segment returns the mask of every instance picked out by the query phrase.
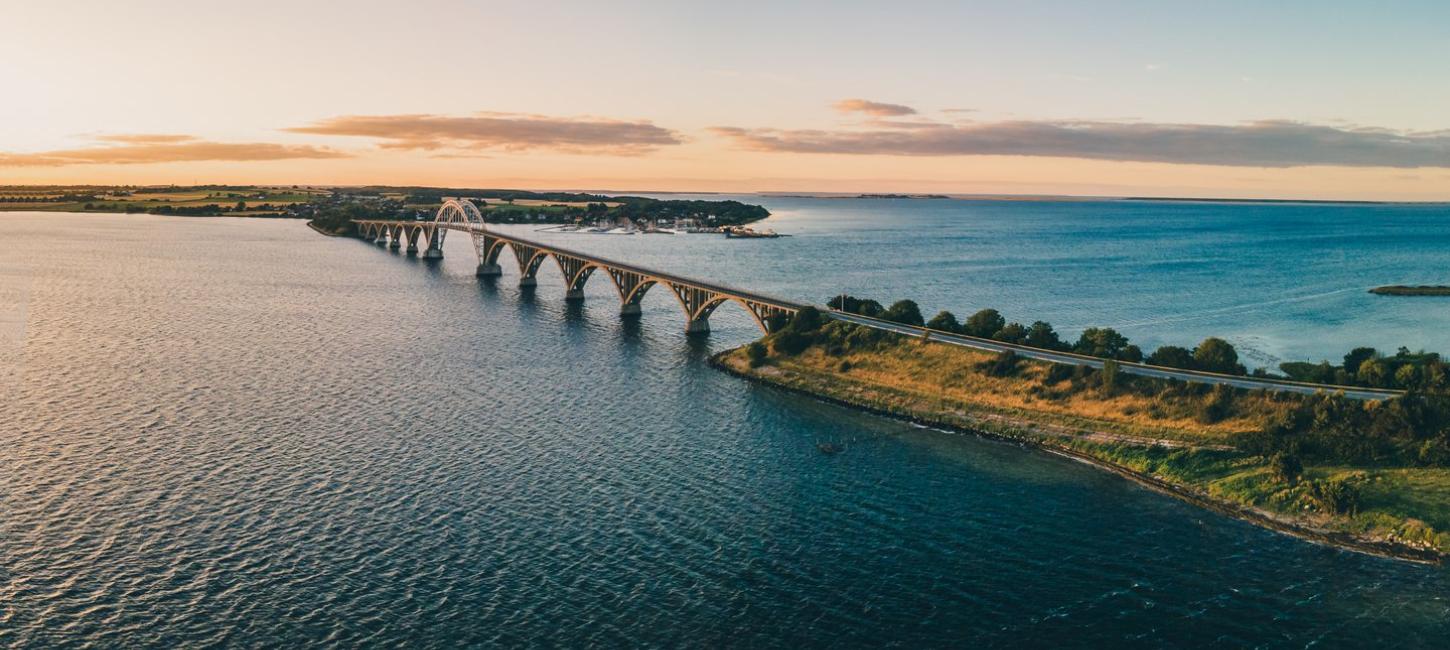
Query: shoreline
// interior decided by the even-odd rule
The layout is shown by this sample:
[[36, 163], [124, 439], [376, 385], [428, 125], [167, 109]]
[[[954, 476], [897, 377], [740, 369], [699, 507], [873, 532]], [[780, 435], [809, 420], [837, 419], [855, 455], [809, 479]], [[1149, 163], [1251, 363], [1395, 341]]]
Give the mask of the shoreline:
[[[1132, 481], [1146, 488], [1210, 511], [1309, 542], [1373, 556], [1441, 567], [1450, 555], [1436, 550], [1397, 543], [1363, 538], [1349, 533], [1322, 529], [1280, 517], [1266, 511], [1219, 499], [1068, 447], [1035, 437], [1014, 435], [981, 427], [971, 427], [893, 411], [839, 396], [819, 393], [773, 380], [767, 376], [741, 371], [724, 362], [724, 358], [737, 352], [740, 348], [733, 348], [709, 356], [709, 363], [713, 368], [753, 383], [808, 397], [819, 401], [938, 430], [977, 436], [984, 439], [1025, 445], [1044, 452], [1082, 462]], [[1032, 421], [1013, 422], [1030, 426]]]

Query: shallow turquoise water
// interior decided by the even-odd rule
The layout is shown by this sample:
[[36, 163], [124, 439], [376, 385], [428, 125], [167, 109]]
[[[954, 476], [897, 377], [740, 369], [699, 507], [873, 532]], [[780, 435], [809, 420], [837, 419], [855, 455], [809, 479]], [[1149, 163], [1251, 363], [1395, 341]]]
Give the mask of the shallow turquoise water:
[[[1444, 570], [1367, 557], [1300, 542], [1195, 509], [1069, 460], [970, 437], [932, 432], [748, 385], [706, 367], [707, 354], [755, 336], [744, 313], [721, 308], [709, 339], [685, 339], [678, 309], [664, 292], [648, 297], [643, 320], [620, 322], [608, 282], [592, 281], [583, 307], [566, 307], [552, 267], [533, 292], [475, 279], [467, 241], [451, 239], [442, 265], [430, 265], [356, 241], [318, 237], [299, 222], [5, 214], [7, 249], [0, 262], [0, 525], [0, 646], [295, 646], [299, 645], [775, 647], [866, 645], [903, 647], [1440, 645], [1450, 632], [1450, 577]], [[1042, 314], [1065, 328], [1098, 322], [1177, 339], [1235, 324], [1246, 332], [1293, 332], [1293, 304], [1258, 295], [1257, 307], [1202, 320], [1145, 322], [1156, 295], [1167, 313], [1188, 302], [1221, 309], [1234, 293], [1219, 280], [1191, 293], [1148, 279], [1145, 251], [1231, 250], [1272, 257], [1233, 228], [1164, 237], [1151, 246], [1111, 240], [1078, 255], [1052, 241], [1066, 229], [1083, 239], [1100, 226], [1039, 222], [1039, 245], [992, 243], [1003, 231], [1041, 219], [1033, 208], [969, 204], [997, 216], [911, 216], [909, 233], [855, 203], [778, 201], [771, 226], [800, 236], [770, 241], [561, 236], [574, 245], [806, 299], [840, 282], [825, 270], [846, 268], [855, 293], [910, 294], [960, 310], [991, 303], [1022, 319]], [[1433, 346], [1439, 313], [1332, 291], [1329, 261], [1316, 273], [1252, 270], [1229, 253], [1209, 252], [1182, 277], [1296, 278], [1288, 288], [1372, 308], [1353, 322], [1316, 317], [1298, 329]], [[1362, 286], [1434, 274], [1427, 241], [1444, 243], [1442, 218], [1416, 207], [1404, 215], [1372, 219], [1391, 233], [1421, 228], [1420, 236], [1369, 233], [1335, 245], [1378, 243], [1384, 270], [1337, 274]], [[1283, 348], [1328, 355], [1340, 342], [1285, 334]], [[1079, 280], [1024, 295], [1012, 290], [1070, 270]], [[1377, 325], [1415, 317], [1429, 324], [1388, 331]], [[820, 441], [846, 447], [838, 456], [819, 453]], [[1088, 207], [1046, 205], [1078, 215]]]

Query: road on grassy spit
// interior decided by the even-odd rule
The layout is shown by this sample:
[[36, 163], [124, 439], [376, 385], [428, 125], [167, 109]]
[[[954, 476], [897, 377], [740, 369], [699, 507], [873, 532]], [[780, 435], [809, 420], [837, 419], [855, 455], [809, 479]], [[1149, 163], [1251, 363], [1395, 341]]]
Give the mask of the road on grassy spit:
[[[1200, 383], [1219, 384], [1245, 389], [1312, 394], [1322, 391], [1332, 392], [1341, 391], [1347, 397], [1364, 400], [1385, 400], [1403, 395], [1405, 391], [1347, 386], [1335, 386], [1256, 377], [1229, 375], [1119, 361], [1120, 372], [1135, 375]], [[1105, 363], [1103, 359], [1079, 354], [1029, 347], [902, 324], [835, 310], [823, 312], [831, 318], [915, 338], [926, 338], [930, 341], [995, 352], [1010, 351], [1024, 358], [1065, 364], [1082, 365], [1101, 369]]]

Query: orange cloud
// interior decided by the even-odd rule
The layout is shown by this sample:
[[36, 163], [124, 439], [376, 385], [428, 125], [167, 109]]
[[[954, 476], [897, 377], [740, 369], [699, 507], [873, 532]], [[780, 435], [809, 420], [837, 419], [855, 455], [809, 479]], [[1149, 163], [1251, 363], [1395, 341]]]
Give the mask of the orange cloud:
[[914, 108], [904, 105], [876, 102], [863, 99], [845, 99], [835, 103], [833, 107], [838, 111], [844, 113], [861, 113], [875, 117], [896, 117], [916, 114], [917, 112]]
[[185, 135], [136, 134], [97, 136], [98, 141], [115, 144], [84, 148], [21, 153], [0, 153], [0, 167], [51, 167], [98, 164], [143, 164], [175, 162], [222, 161], [262, 161], [296, 159], [325, 159], [350, 157], [345, 153], [330, 148], [305, 145], [286, 145], [271, 143], [222, 143], [204, 141]]
[[98, 141], [132, 144], [151, 144], [184, 142], [198, 140], [195, 136], [176, 134], [112, 134], [96, 136], [94, 139]]
[[466, 117], [422, 114], [409, 115], [343, 116], [328, 119], [309, 126], [285, 129], [295, 133], [367, 137], [381, 140], [379, 146], [386, 149], [433, 150], [447, 148], [471, 150], [488, 149], [520, 150], [545, 149], [573, 153], [606, 153], [630, 155], [648, 152], [663, 146], [680, 144], [684, 141], [674, 132], [645, 121], [626, 121], [590, 118], [570, 118], [485, 112]]

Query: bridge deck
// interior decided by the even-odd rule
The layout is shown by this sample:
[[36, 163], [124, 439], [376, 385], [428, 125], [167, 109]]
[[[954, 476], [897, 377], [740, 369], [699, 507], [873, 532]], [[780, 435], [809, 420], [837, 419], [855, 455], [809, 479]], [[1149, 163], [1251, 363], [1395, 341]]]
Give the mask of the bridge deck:
[[[577, 258], [602, 267], [617, 269], [684, 286], [692, 287], [794, 311], [806, 306], [806, 304], [752, 291], [745, 290], [719, 283], [706, 282], [693, 278], [624, 263], [552, 244], [548, 244], [477, 226], [454, 223], [443, 223], [436, 226], [452, 231], [478, 234], [543, 250], [549, 252]], [[431, 222], [360, 221], [357, 223], [419, 225]]]

